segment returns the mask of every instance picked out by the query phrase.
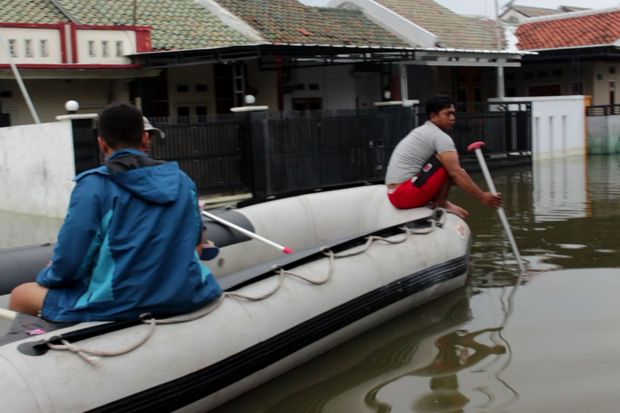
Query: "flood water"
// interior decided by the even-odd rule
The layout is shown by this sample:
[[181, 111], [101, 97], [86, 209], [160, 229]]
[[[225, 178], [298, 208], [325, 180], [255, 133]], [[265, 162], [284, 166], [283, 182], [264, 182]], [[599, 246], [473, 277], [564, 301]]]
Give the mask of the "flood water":
[[[515, 288], [517, 268], [496, 213], [479, 205], [455, 189], [453, 200], [471, 211], [469, 223], [475, 236], [472, 248], [471, 278], [469, 286], [403, 315], [340, 346], [220, 407], [216, 412], [306, 412], [340, 413], [433, 412], [525, 412], [565, 413], [567, 412], [620, 412], [620, 230], [620, 156], [596, 156], [537, 162], [531, 166], [492, 171], [497, 190], [504, 194], [506, 212], [522, 256], [528, 261], [528, 271], [519, 287]], [[477, 182], [483, 182], [482, 175], [474, 175]]]
[[[302, 412], [347, 413], [370, 412], [507, 412], [620, 412], [620, 272], [620, 156], [597, 156], [538, 162], [530, 166], [491, 171], [497, 188], [504, 195], [506, 212], [522, 256], [527, 260], [528, 273], [522, 278], [517, 277], [517, 267], [496, 213], [481, 206], [456, 189], [452, 200], [470, 210], [472, 216], [468, 222], [474, 234], [471, 262], [471, 278], [468, 286], [403, 315], [340, 346], [218, 408], [216, 412]], [[54, 241], [60, 222], [0, 212], [0, 248], [24, 244]], [[482, 175], [473, 175], [478, 182], [483, 183]]]

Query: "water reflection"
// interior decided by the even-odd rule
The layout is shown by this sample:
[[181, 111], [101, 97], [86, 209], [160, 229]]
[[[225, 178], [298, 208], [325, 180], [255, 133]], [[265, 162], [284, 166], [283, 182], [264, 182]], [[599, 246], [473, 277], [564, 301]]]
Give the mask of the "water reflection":
[[[574, 157], [536, 162], [530, 167], [492, 171], [498, 190], [504, 194], [506, 201], [506, 212], [522, 256], [528, 261], [528, 269], [532, 271], [546, 271], [565, 268], [596, 267], [612, 267], [618, 264], [617, 254], [620, 250], [620, 239], [617, 235], [618, 216], [620, 216], [620, 155], [609, 156]], [[499, 220], [482, 210], [465, 195], [455, 190], [455, 199], [474, 212], [469, 221], [475, 236], [472, 252], [474, 282], [480, 286], [509, 286], [516, 266], [507, 240], [502, 236], [502, 230]]]
[[[491, 389], [486, 383], [475, 390], [459, 388], [459, 374], [485, 361], [489, 362], [485, 370], [494, 371], [496, 365], [502, 368], [503, 362], [495, 365], [494, 361], [507, 355], [507, 346], [497, 340], [501, 327], [482, 328], [470, 331], [462, 327], [473, 317], [469, 303], [471, 290], [461, 289], [387, 323], [365, 336], [343, 345], [318, 359], [271, 382], [216, 410], [222, 412], [242, 411], [297, 412], [375, 412], [407, 411], [432, 412], [458, 412], [471, 401], [470, 391], [485, 395], [485, 404], [514, 399], [517, 392], [502, 381], [498, 373], [495, 381], [502, 390]], [[401, 411], [402, 403], [413, 406]], [[256, 409], [256, 399], [260, 400], [261, 409]]]

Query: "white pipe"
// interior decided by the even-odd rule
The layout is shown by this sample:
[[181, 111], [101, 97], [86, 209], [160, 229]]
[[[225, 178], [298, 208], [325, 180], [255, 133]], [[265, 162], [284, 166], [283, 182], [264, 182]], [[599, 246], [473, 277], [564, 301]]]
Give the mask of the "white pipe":
[[38, 124], [41, 123], [37, 113], [31, 100], [27, 90], [23, 82], [19, 72], [12, 58], [9, 46], [8, 41], [5, 37], [0, 34], [4, 49], [12, 71], [16, 79], [22, 94], [27, 105], [33, 118], [34, 122]]
[[215, 215], [202, 210], [201, 212], [203, 215], [215, 221], [231, 228], [249, 237], [260, 241], [268, 245], [273, 247], [286, 254], [290, 254], [294, 253], [294, 250], [288, 247], [283, 246], [265, 238], [246, 229], [238, 226]]

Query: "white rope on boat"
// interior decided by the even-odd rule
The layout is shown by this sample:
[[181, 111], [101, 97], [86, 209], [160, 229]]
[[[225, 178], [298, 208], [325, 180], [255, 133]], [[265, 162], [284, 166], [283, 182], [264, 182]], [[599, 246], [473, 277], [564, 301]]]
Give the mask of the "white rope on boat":
[[152, 335], [157, 324], [162, 325], [187, 322], [202, 318], [212, 312], [219, 307], [225, 298], [229, 297], [244, 301], [254, 302], [263, 300], [275, 294], [283, 285], [285, 276], [295, 278], [315, 286], [326, 284], [332, 278], [335, 268], [335, 259], [340, 258], [345, 258], [360, 255], [368, 251], [374, 242], [382, 242], [394, 245], [403, 243], [414, 235], [431, 233], [436, 227], [436, 221], [431, 219], [431, 225], [427, 228], [420, 230], [415, 230], [404, 226], [399, 228], [403, 231], [403, 237], [395, 240], [377, 236], [368, 236], [364, 245], [359, 249], [353, 252], [335, 254], [329, 247], [324, 247], [320, 250], [328, 259], [328, 266], [327, 275], [321, 279], [316, 280], [281, 268], [277, 269], [275, 274], [277, 281], [275, 287], [265, 293], [253, 296], [231, 291], [222, 293], [218, 298], [203, 309], [189, 314], [171, 317], [165, 319], [145, 318], [145, 315], [141, 316], [142, 322], [150, 326], [145, 335], [136, 342], [123, 348], [113, 351], [106, 351], [91, 349], [73, 344], [63, 338], [60, 345], [51, 343], [59, 337], [53, 336], [46, 340], [47, 345], [51, 350], [68, 351], [77, 355], [91, 365], [98, 366], [100, 357], [111, 357], [126, 354], [142, 346]]
[[144, 336], [134, 343], [123, 348], [113, 351], [105, 351], [86, 348], [81, 346], [75, 345], [64, 339], [60, 340], [62, 344], [54, 344], [50, 342], [57, 339], [57, 337], [53, 336], [46, 340], [47, 346], [51, 349], [61, 351], [68, 351], [77, 355], [85, 361], [94, 366], [98, 366], [100, 357], [110, 357], [122, 355], [130, 352], [141, 346], [150, 338], [154, 331], [157, 321], [153, 318], [148, 319], [142, 319], [143, 323], [148, 324], [149, 328]]

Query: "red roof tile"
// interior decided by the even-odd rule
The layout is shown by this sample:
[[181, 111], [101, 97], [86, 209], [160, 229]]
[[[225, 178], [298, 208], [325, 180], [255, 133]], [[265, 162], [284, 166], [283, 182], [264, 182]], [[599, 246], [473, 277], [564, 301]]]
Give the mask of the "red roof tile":
[[614, 44], [620, 37], [620, 10], [601, 12], [570, 17], [547, 19], [521, 24], [515, 33], [519, 40], [518, 47], [522, 50], [531, 50]]

